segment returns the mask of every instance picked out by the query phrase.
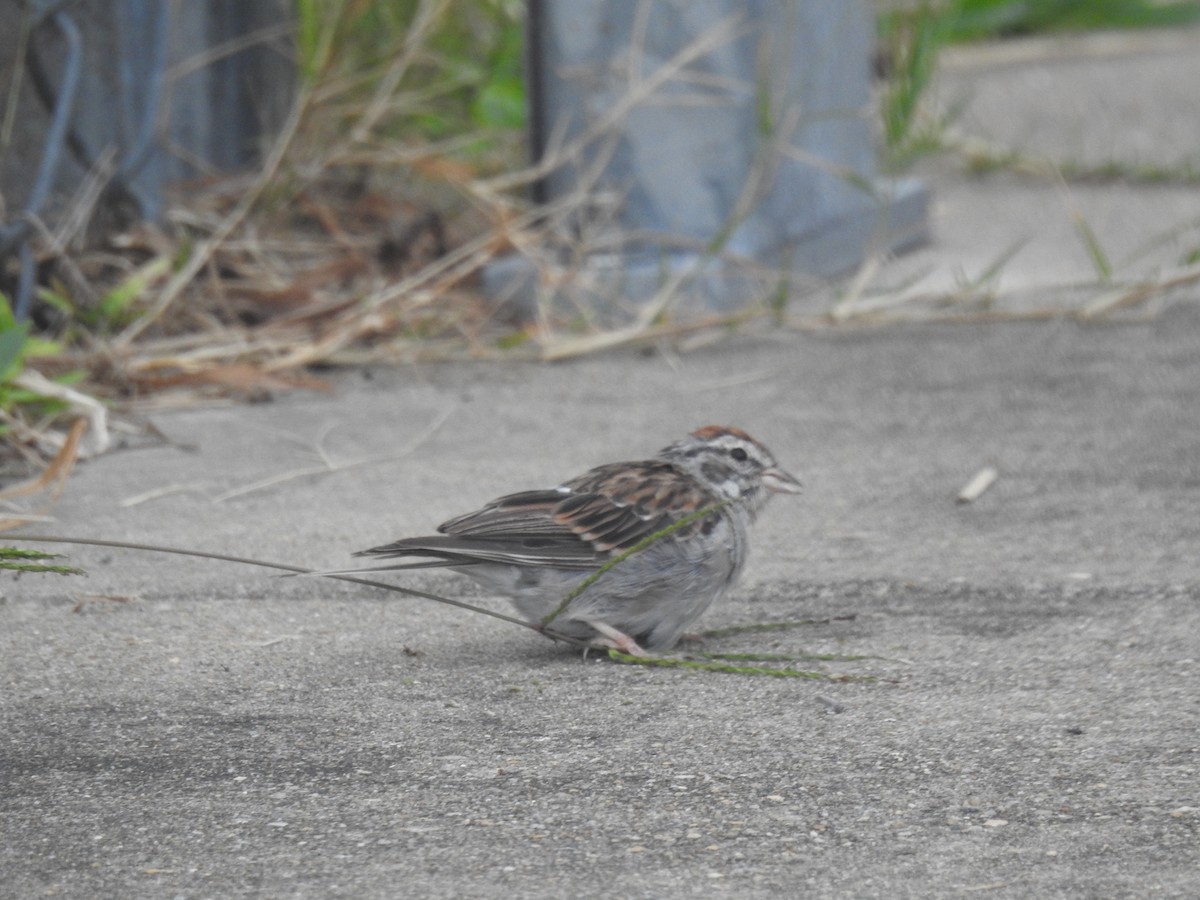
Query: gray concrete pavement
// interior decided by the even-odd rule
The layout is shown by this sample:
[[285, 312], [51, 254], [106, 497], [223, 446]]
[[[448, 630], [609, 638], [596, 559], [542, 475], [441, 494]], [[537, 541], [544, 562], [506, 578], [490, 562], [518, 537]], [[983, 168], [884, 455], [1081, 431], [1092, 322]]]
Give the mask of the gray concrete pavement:
[[[319, 567], [342, 566], [351, 551], [427, 528], [502, 492], [552, 483], [591, 464], [650, 453], [700, 423], [737, 423], [763, 439], [808, 486], [804, 496], [777, 500], [759, 522], [751, 567], [739, 593], [706, 616], [705, 627], [854, 614], [825, 624], [710, 639], [709, 651], [857, 656], [798, 665], [868, 680], [808, 681], [630, 667], [580, 657], [513, 626], [397, 595], [209, 562], [90, 548], [69, 551], [88, 579], [5, 579], [0, 605], [0, 896], [251, 897], [529, 896], [1190, 897], [1200, 892], [1200, 299], [1194, 289], [1141, 323], [924, 326], [745, 336], [680, 358], [634, 352], [552, 366], [479, 364], [342, 374], [333, 396], [292, 395], [267, 405], [200, 409], [154, 416], [177, 445], [123, 449], [82, 466], [44, 531], [189, 546]], [[949, 280], [964, 246], [980, 260], [1028, 226], [1048, 283], [1077, 281], [1075, 233], [1048, 234], [1041, 187], [969, 181], [936, 169], [940, 242], [922, 253]], [[1200, 189], [1094, 186], [1098, 203], [1184, 217], [1200, 214]], [[232, 490], [313, 465], [318, 444], [336, 464], [370, 456], [380, 460], [218, 499]], [[999, 468], [1000, 480], [974, 505], [955, 505], [954, 494], [985, 463]], [[1104, 221], [1100, 239], [1135, 244], [1147, 220], [1132, 215]], [[490, 603], [463, 580], [429, 572], [406, 582]], [[1179, 117], [1131, 79], [1146, 101], [1140, 128]], [[406, 453], [406, 445], [442, 416], [442, 425]]]

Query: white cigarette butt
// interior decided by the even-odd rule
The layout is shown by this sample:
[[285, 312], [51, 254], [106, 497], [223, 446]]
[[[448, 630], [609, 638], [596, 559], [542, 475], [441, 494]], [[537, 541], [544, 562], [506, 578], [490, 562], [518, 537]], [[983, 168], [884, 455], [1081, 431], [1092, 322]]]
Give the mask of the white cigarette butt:
[[987, 466], [978, 471], [962, 490], [957, 494], [957, 503], [970, 503], [979, 498], [999, 477], [999, 472], [995, 467]]

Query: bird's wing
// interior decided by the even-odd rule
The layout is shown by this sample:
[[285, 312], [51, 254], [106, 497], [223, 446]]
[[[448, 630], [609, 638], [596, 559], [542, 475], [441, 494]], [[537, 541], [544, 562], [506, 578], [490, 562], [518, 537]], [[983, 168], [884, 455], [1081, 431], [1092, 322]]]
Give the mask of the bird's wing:
[[[666, 463], [654, 460], [636, 463], [619, 463], [597, 468], [555, 489], [524, 492], [503, 496], [479, 510], [448, 521], [439, 527], [440, 536], [404, 539], [355, 554], [380, 558], [426, 555], [444, 559], [448, 565], [496, 562], [520, 565], [593, 568], [713, 501], [693, 479], [683, 477]], [[688, 524], [688, 529], [704, 526], [702, 522]]]

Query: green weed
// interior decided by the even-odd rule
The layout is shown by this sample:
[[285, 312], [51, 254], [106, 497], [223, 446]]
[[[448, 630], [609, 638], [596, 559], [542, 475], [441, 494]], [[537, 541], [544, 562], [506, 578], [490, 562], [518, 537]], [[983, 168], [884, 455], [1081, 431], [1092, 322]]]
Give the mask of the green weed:
[[393, 97], [403, 94], [404, 103], [393, 103], [380, 123], [383, 134], [440, 140], [479, 129], [518, 129], [524, 124], [525, 104], [522, 63], [524, 5], [518, 0], [396, 0], [384, 4], [366, 0], [295, 0], [298, 63], [303, 83], [313, 90], [322, 105], [341, 104], [349, 121], [390, 77]]
[[1044, 33], [1176, 26], [1200, 21], [1200, 0], [1160, 2], [1153, 0], [923, 0], [917, 3], [884, 3], [877, 21], [880, 52], [889, 69], [882, 99], [884, 142], [894, 164], [911, 161], [912, 157], [941, 149], [942, 123], [922, 122], [919, 113], [941, 50], [948, 44]]
[[77, 567], [47, 562], [48, 560], [59, 559], [60, 555], [28, 550], [23, 550], [11, 547], [0, 547], [0, 569], [21, 572], [47, 573], [69, 575], [85, 575], [85, 571]]
[[[7, 419], [22, 411], [26, 418], [36, 419], [54, 415], [66, 409], [67, 404], [60, 399], [44, 396], [20, 384], [20, 377], [26, 370], [27, 363], [34, 358], [60, 353], [62, 347], [57, 343], [31, 334], [29, 320], [17, 321], [5, 296], [0, 293], [0, 409]], [[59, 378], [59, 383], [69, 383], [83, 378], [81, 372]], [[0, 422], [0, 435], [8, 432], [7, 422]]]

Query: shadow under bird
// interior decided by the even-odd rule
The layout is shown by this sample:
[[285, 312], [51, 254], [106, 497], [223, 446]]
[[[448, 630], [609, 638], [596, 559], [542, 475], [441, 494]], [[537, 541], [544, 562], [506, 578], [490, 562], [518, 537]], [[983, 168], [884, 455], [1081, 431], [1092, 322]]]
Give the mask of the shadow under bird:
[[737, 582], [748, 556], [750, 526], [773, 493], [800, 493], [800, 481], [779, 466], [767, 447], [737, 427], [705, 426], [668, 446], [652, 459], [604, 464], [553, 488], [509, 494], [442, 524], [435, 535], [402, 539], [354, 554], [381, 560], [413, 560], [360, 569], [315, 574], [342, 575], [432, 567], [449, 567], [510, 598], [521, 615], [557, 634], [635, 655], [672, 647], [709, 606]]

